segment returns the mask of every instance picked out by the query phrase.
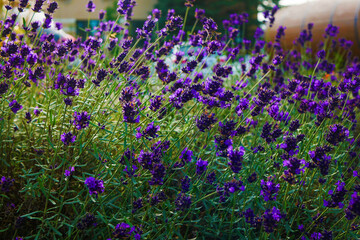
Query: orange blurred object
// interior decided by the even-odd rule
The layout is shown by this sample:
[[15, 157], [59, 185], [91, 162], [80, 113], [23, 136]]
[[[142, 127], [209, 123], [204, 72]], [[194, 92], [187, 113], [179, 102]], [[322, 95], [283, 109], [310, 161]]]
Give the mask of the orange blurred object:
[[314, 26], [312, 30], [313, 40], [310, 47], [317, 47], [321, 41], [324, 41], [324, 35], [326, 27], [331, 24], [339, 27], [339, 33], [336, 38], [344, 38], [353, 42], [353, 45], [351, 49], [355, 55], [360, 56], [360, 0], [316, 0], [318, 1], [309, 2], [304, 4], [282, 8], [275, 14], [275, 21], [272, 28], [267, 28], [265, 35], [266, 40], [270, 41], [274, 41], [277, 30], [279, 26], [286, 26], [285, 35], [281, 41], [281, 45], [286, 49], [290, 49], [294, 46], [293, 42], [298, 38], [302, 30], [307, 29], [307, 25], [314, 22]]

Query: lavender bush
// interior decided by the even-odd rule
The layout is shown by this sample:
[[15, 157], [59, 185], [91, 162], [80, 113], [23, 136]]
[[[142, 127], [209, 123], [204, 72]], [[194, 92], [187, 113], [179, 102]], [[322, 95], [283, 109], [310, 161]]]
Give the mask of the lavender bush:
[[[129, 36], [127, 28], [135, 1], [120, 0], [118, 4], [118, 20], [106, 22], [101, 10], [99, 27], [86, 39], [55, 41], [54, 35], [39, 34], [51, 25], [52, 14], [58, 6], [54, 3], [44, 7], [44, 0], [37, 0], [32, 9], [36, 12], [43, 10], [46, 14], [45, 23], [33, 22], [20, 28], [16, 25], [17, 14], [11, 14], [11, 4], [6, 7], [6, 18], [1, 21], [0, 122], [1, 195], [0, 239], [300, 239], [358, 239], [360, 207], [359, 152], [360, 143], [356, 129], [360, 96], [360, 62], [349, 53], [352, 42], [336, 38], [339, 29], [331, 24], [324, 30], [325, 40], [321, 46], [312, 46], [312, 24], [296, 39], [293, 50], [284, 50], [279, 42], [286, 32], [286, 27], [279, 27], [275, 42], [264, 42], [262, 29], [257, 29], [253, 41], [243, 39], [239, 30], [246, 24], [248, 14], [233, 14], [223, 22], [226, 34], [217, 34], [218, 25], [201, 10], [196, 9], [196, 17], [204, 29], [197, 32], [185, 32], [183, 27], [186, 20], [172, 10], [162, 13], [155, 9], [135, 36]], [[263, 14], [272, 26], [277, 7]], [[166, 26], [158, 26], [159, 14], [167, 14]], [[91, 13], [96, 5], [91, 0], [84, 8]], [[189, 0], [184, 3], [188, 10], [196, 3]], [[21, 1], [19, 7], [26, 9], [28, 1]]]

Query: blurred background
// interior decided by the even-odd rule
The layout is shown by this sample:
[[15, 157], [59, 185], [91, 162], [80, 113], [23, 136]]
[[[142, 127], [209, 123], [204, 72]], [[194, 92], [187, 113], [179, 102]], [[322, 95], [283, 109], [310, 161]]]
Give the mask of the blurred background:
[[[336, 38], [345, 38], [353, 43], [352, 49], [354, 53], [360, 55], [360, 0], [195, 0], [195, 7], [191, 8], [186, 23], [185, 30], [190, 31], [194, 25], [195, 19], [194, 15], [196, 7], [197, 8], [206, 10], [206, 16], [214, 19], [219, 24], [219, 32], [224, 31], [221, 24], [223, 20], [229, 19], [229, 15], [234, 13], [239, 14], [246, 12], [249, 14], [249, 22], [239, 30], [245, 33], [245, 38], [251, 40], [256, 29], [260, 27], [266, 31], [265, 38], [269, 41], [273, 41], [279, 26], [286, 26], [285, 36], [282, 40], [281, 44], [286, 48], [291, 48], [294, 41], [298, 38], [300, 33], [306, 29], [309, 23], [314, 23], [312, 45], [317, 45], [322, 42], [325, 29], [330, 24], [338, 26], [340, 30]], [[54, 20], [63, 24], [65, 32], [74, 35], [85, 37], [87, 33], [84, 31], [88, 24], [88, 20], [90, 20], [90, 29], [98, 26], [99, 22], [98, 18], [100, 10], [107, 10], [107, 20], [115, 20], [117, 17], [117, 0], [93, 0], [96, 5], [96, 10], [91, 13], [86, 11], [87, 0], [58, 0], [59, 8], [55, 13]], [[141, 28], [148, 15], [151, 14], [152, 9], [156, 8], [162, 11], [162, 16], [159, 21], [162, 27], [164, 23], [168, 9], [174, 9], [177, 15], [184, 16], [186, 9], [184, 5], [185, 0], [136, 0], [137, 5], [134, 9], [129, 28], [130, 35], [135, 36], [134, 32], [137, 28]], [[272, 28], [268, 28], [264, 22], [263, 11], [272, 9], [276, 4], [280, 9], [275, 16], [275, 22]], [[197, 24], [195, 30], [201, 29], [201, 24]]]
[[[196, 0], [195, 7], [190, 10], [189, 17], [187, 24], [187, 28], [191, 29], [195, 20], [193, 16], [196, 7], [206, 9], [206, 15], [213, 18], [220, 24], [224, 19], [228, 18], [231, 13], [240, 13], [245, 12], [249, 13], [249, 21], [248, 28], [254, 31], [259, 24], [261, 24], [262, 16], [260, 13], [266, 9], [269, 9], [276, 4], [280, 6], [289, 6], [308, 2], [313, 0], [273, 0], [269, 1], [255, 0]], [[86, 35], [83, 30], [87, 25], [88, 18], [91, 22], [91, 26], [98, 26], [98, 13], [102, 9], [107, 11], [108, 20], [115, 20], [117, 16], [116, 7], [117, 9], [117, 0], [93, 0], [97, 7], [94, 13], [87, 13], [86, 8], [87, 0], [58, 0], [59, 8], [54, 14], [55, 21], [63, 23], [65, 31], [71, 34]], [[134, 9], [130, 29], [134, 31], [138, 27], [142, 26], [147, 17], [151, 12], [153, 8], [161, 9], [164, 17], [160, 22], [163, 22], [168, 9], [175, 9], [177, 14], [184, 16], [186, 9], [184, 5], [185, 0], [136, 0], [137, 5]]]

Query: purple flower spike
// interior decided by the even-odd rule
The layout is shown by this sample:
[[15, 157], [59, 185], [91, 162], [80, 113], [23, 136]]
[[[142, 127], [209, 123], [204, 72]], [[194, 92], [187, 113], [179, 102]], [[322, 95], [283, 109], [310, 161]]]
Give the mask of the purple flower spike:
[[36, 0], [34, 7], [34, 8], [31, 9], [35, 12], [40, 12], [45, 1], [46, 0]]
[[97, 220], [95, 216], [93, 214], [89, 213], [87, 213], [84, 217], [80, 219], [80, 220], [77, 224], [77, 228], [80, 230], [85, 230], [95, 226], [97, 226], [96, 220]]
[[325, 50], [321, 49], [323, 50], [320, 50], [317, 54], [318, 58], [320, 59], [324, 59], [326, 54]]
[[70, 177], [73, 171], [74, 173], [75, 169], [74, 167], [69, 167], [69, 169], [67, 170], [65, 170], [64, 174], [66, 177]]
[[157, 131], [158, 132], [160, 128], [160, 126], [156, 126], [155, 127], [154, 122], [151, 122], [141, 134], [140, 131], [141, 127], [137, 128], [138, 133], [136, 135], [137, 138], [139, 138], [143, 136], [150, 140], [151, 139], [158, 137]]
[[280, 188], [280, 184], [275, 184], [273, 181], [273, 177], [269, 177], [268, 180], [269, 181], [266, 181], [262, 179], [261, 182], [261, 191], [260, 195], [263, 196], [265, 201], [267, 201], [276, 200], [277, 192], [278, 192]]
[[177, 210], [184, 211], [190, 207], [192, 202], [191, 200], [191, 196], [187, 196], [183, 193], [179, 193], [175, 201], [176, 209]]
[[196, 173], [199, 175], [203, 174], [205, 172], [208, 165], [208, 161], [204, 161], [200, 159], [199, 159], [196, 164]]
[[61, 141], [65, 144], [63, 145], [68, 145], [75, 142], [76, 136], [74, 135], [70, 132], [66, 133], [63, 133], [61, 136]]
[[185, 148], [181, 153], [180, 157], [179, 157], [182, 161], [187, 163], [191, 162], [192, 158], [193, 152], [187, 148]]
[[11, 108], [12, 112], [16, 114], [17, 112], [23, 108], [23, 106], [18, 103], [17, 100], [12, 100], [14, 101], [10, 102], [9, 107]]
[[352, 220], [353, 219], [357, 216], [360, 216], [360, 196], [359, 192], [355, 192], [351, 195], [351, 199], [349, 203], [348, 207], [345, 212], [346, 212], [346, 217], [348, 220]]
[[29, 0], [20, 0], [20, 2], [19, 7], [24, 8], [28, 5]]
[[343, 208], [344, 204], [342, 202], [345, 198], [347, 191], [345, 188], [345, 183], [340, 181], [338, 181], [335, 185], [337, 186], [335, 190], [331, 190], [327, 193], [331, 196], [331, 200], [329, 201], [324, 200], [324, 205], [325, 207], [334, 208], [336, 207]]
[[41, 112], [42, 110], [37, 107], [36, 106], [33, 112], [35, 116], [38, 116]]
[[81, 113], [75, 112], [74, 115], [74, 119], [73, 124], [77, 127], [75, 128], [79, 130], [87, 128], [88, 127], [91, 115], [90, 116], [87, 112], [83, 112]]
[[325, 30], [325, 36], [328, 37], [326, 36], [333, 37], [337, 37], [335, 36], [339, 33], [339, 29], [338, 27], [331, 24], [329, 24]]
[[4, 176], [2, 176], [1, 179], [0, 183], [1, 187], [1, 191], [3, 192], [7, 192], [9, 191], [11, 186], [13, 186], [13, 184], [15, 180], [13, 179], [7, 178]]
[[96, 6], [92, 0], [90, 0], [87, 5], [87, 11], [90, 12], [94, 12], [96, 7]]
[[56, 2], [51, 2], [48, 7], [47, 10], [50, 14], [53, 14], [58, 7], [58, 3]]
[[339, 143], [345, 140], [349, 135], [349, 130], [343, 126], [339, 124], [335, 124], [330, 126], [329, 125], [329, 130], [327, 135], [326, 137], [326, 141], [335, 146]]
[[264, 213], [262, 217], [263, 223], [264, 228], [266, 233], [272, 233], [275, 229], [277, 227], [277, 223], [284, 217], [283, 214], [281, 214], [280, 210], [275, 207], [274, 207], [270, 210], [271, 209], [267, 209]]
[[233, 172], [235, 173], [239, 173], [242, 167], [243, 156], [245, 152], [243, 147], [240, 147], [239, 150], [234, 150], [232, 146], [231, 145], [228, 149], [228, 157], [230, 161], [228, 164]]
[[95, 194], [96, 196], [97, 197], [99, 193], [103, 193], [104, 192], [104, 188], [103, 181], [101, 180], [96, 179], [92, 177], [88, 177], [85, 181], [85, 183], [87, 186], [89, 190], [90, 195], [91, 195]]
[[207, 130], [211, 129], [211, 125], [217, 122], [217, 118], [216, 118], [214, 113], [209, 113], [211, 114], [204, 113], [198, 120], [197, 118], [196, 124], [199, 129], [199, 131], [204, 132], [206, 130]]

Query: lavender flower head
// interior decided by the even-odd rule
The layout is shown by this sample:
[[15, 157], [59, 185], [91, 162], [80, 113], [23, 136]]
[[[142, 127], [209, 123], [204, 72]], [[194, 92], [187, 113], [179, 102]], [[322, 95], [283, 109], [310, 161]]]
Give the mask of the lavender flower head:
[[155, 9], [152, 10], [152, 14], [154, 18], [159, 19], [161, 16], [161, 10], [155, 8]]
[[42, 110], [37, 107], [36, 106], [33, 112], [35, 116], [38, 116], [41, 112]]
[[263, 221], [263, 224], [265, 232], [269, 233], [273, 232], [276, 227], [277, 227], [277, 223], [283, 218], [283, 214], [281, 214], [280, 210], [275, 207], [274, 206], [271, 210], [267, 209], [264, 213], [262, 217]]
[[76, 136], [74, 135], [70, 132], [66, 133], [63, 133], [61, 136], [61, 141], [65, 144], [63, 145], [68, 145], [75, 142]]
[[179, 193], [175, 201], [176, 210], [184, 211], [190, 207], [192, 202], [191, 200], [191, 196], [187, 196], [183, 193]]
[[97, 197], [99, 193], [103, 193], [104, 192], [104, 188], [103, 181], [101, 180], [96, 179], [93, 177], [88, 177], [85, 181], [85, 183], [87, 186], [89, 190], [90, 195], [91, 195], [95, 194], [96, 196]]
[[360, 216], [360, 196], [359, 192], [355, 192], [351, 195], [351, 199], [349, 203], [348, 207], [345, 212], [346, 212], [346, 217], [348, 220], [352, 220], [353, 219], [357, 216]]
[[195, 18], [198, 20], [202, 20], [205, 16], [205, 10], [203, 9], [197, 9], [196, 7], [195, 12]]
[[199, 175], [203, 174], [205, 172], [208, 165], [208, 161], [203, 160], [199, 159], [196, 164], [196, 173]]
[[239, 148], [239, 150], [234, 150], [232, 146], [231, 145], [228, 149], [228, 157], [230, 161], [228, 164], [233, 172], [235, 173], [239, 173], [242, 167], [243, 156], [245, 152], [244, 148], [242, 147]]
[[30, 112], [26, 112], [25, 115], [25, 119], [27, 119], [27, 123], [30, 123], [32, 120], [31, 113]]
[[236, 180], [235, 178], [230, 181], [225, 183], [223, 187], [219, 187], [219, 185], [216, 190], [220, 195], [219, 202], [221, 203], [225, 202], [230, 195], [231, 194], [238, 191], [245, 191], [245, 186], [244, 186], [242, 181], [240, 180]]
[[96, 6], [92, 0], [90, 0], [87, 5], [86, 7], [88, 12], [94, 12], [96, 7]]
[[162, 103], [165, 99], [161, 96], [156, 96], [150, 99], [150, 104], [149, 108], [153, 111], [155, 112], [156, 111], [162, 106]]
[[158, 164], [154, 164], [153, 169], [150, 171], [152, 175], [152, 177], [149, 181], [149, 184], [152, 185], [162, 185], [163, 183], [164, 177], [166, 173], [166, 169], [164, 165], [161, 163], [156, 163]]
[[181, 192], [185, 193], [189, 191], [190, 187], [190, 181], [191, 181], [189, 177], [187, 176], [185, 176], [181, 181]]
[[14, 100], [10, 102], [9, 105], [10, 108], [14, 114], [15, 114], [24, 107], [18, 103], [17, 100]]
[[337, 37], [335, 36], [339, 33], [339, 29], [338, 27], [331, 24], [329, 24], [325, 30], [325, 37]]
[[300, 126], [301, 125], [299, 120], [296, 119], [294, 120], [290, 123], [289, 130], [293, 132], [297, 130]]
[[84, 217], [80, 219], [80, 220], [76, 225], [79, 230], [85, 230], [90, 228], [91, 227], [97, 226], [96, 220], [97, 220], [95, 216], [93, 214], [89, 213], [87, 213]]
[[328, 146], [323, 146], [325, 147], [318, 147], [314, 150], [316, 151], [309, 151], [309, 155], [312, 160], [314, 163], [319, 169], [321, 174], [325, 176], [325, 174], [326, 176], [329, 172], [331, 161], [331, 156], [326, 155], [326, 153], [331, 151], [332, 148]]
[[151, 139], [155, 138], [159, 136], [157, 133], [159, 131], [160, 127], [161, 126], [156, 126], [155, 127], [154, 122], [151, 122], [146, 128], [142, 133], [140, 131], [141, 127], [137, 128], [137, 131], [136, 138], [141, 138], [143, 136], [150, 140]]
[[4, 81], [5, 82], [1, 82], [0, 85], [0, 95], [2, 95], [6, 93], [9, 88], [9, 85]]
[[1, 179], [0, 183], [1, 185], [1, 191], [4, 192], [9, 192], [11, 185], [12, 187], [15, 180], [13, 179], [7, 178], [4, 176], [2, 176]]
[[29, 0], [20, 0], [19, 8], [20, 7], [21, 8], [25, 8], [28, 4]]
[[73, 171], [74, 173], [75, 169], [74, 167], [69, 167], [69, 169], [65, 170], [64, 174], [66, 177], [70, 177]]
[[213, 170], [213, 172], [209, 173], [206, 178], [207, 182], [210, 184], [214, 184], [214, 183], [216, 180], [216, 174]]
[[193, 7], [194, 6], [195, 0], [186, 0], [184, 5], [187, 7]]
[[257, 179], [257, 174], [258, 173], [254, 172], [247, 178], [249, 179], [247, 179], [249, 183], [252, 183], [256, 181]]
[[35, 12], [40, 12], [45, 1], [46, 0], [36, 0], [34, 7], [31, 9]]
[[122, 239], [129, 238], [131, 236], [135, 229], [135, 227], [130, 227], [130, 225], [126, 223], [119, 223], [121, 224], [117, 224], [113, 233], [114, 237], [117, 238]]
[[321, 49], [323, 50], [318, 51], [317, 55], [319, 59], [324, 59], [326, 54], [325, 50]]
[[99, 20], [103, 20], [106, 14], [106, 10], [100, 10], [99, 15]]
[[261, 217], [257, 217], [254, 213], [254, 211], [250, 208], [247, 209], [247, 210], [241, 213], [241, 216], [245, 217], [245, 222], [250, 224], [253, 227], [260, 227], [262, 223], [262, 221]]
[[261, 181], [261, 191], [260, 195], [263, 196], [265, 201], [267, 201], [276, 200], [277, 192], [278, 192], [280, 188], [280, 184], [275, 184], [273, 181], [273, 177], [269, 177], [267, 181], [266, 182], [263, 178]]
[[204, 29], [205, 29], [207, 33], [211, 35], [211, 34], [215, 34], [215, 33], [218, 28], [217, 24], [216, 23], [213, 19], [209, 18], [206, 18], [203, 22]]
[[74, 115], [74, 119], [73, 124], [77, 127], [75, 128], [79, 130], [87, 128], [89, 124], [89, 122], [91, 115], [90, 116], [87, 112], [83, 112], [81, 113], [75, 112]]
[[187, 148], [185, 148], [181, 153], [180, 157], [178, 158], [180, 158], [182, 162], [187, 163], [191, 162], [192, 158], [193, 152]]
[[211, 129], [211, 125], [217, 122], [217, 118], [216, 118], [214, 113], [209, 113], [211, 114], [205, 113], [203, 113], [200, 118], [196, 120], [196, 124], [199, 129], [201, 132], [205, 132], [205, 130], [207, 130]]
[[332, 208], [336, 207], [343, 208], [344, 204], [342, 202], [345, 198], [347, 190], [345, 188], [345, 183], [340, 181], [338, 181], [335, 185], [337, 186], [335, 190], [329, 190], [328, 194], [331, 196], [331, 200], [330, 201], [324, 200], [324, 206], [327, 207]]
[[139, 106], [140, 105], [138, 100], [136, 99], [130, 102], [125, 102], [123, 105], [123, 114], [124, 122], [131, 123], [138, 123], [140, 119], [140, 116], [136, 116], [138, 115], [137, 106]]
[[48, 7], [47, 9], [48, 13], [53, 14], [58, 7], [58, 3], [54, 1], [55, 2], [51, 2]]
[[122, 15], [126, 14], [129, 9], [133, 7], [132, 4], [131, 0], [119, 0], [117, 4], [118, 6], [117, 10], [119, 14], [123, 14]]
[[329, 125], [329, 130], [327, 135], [326, 137], [326, 141], [335, 146], [339, 143], [345, 140], [349, 135], [349, 130], [343, 126], [339, 124], [335, 124], [330, 126]]

